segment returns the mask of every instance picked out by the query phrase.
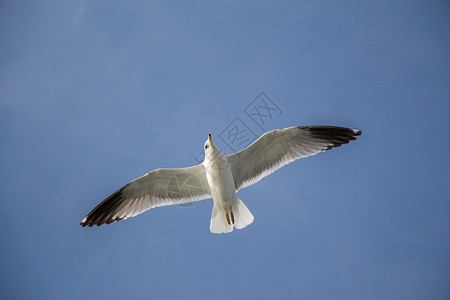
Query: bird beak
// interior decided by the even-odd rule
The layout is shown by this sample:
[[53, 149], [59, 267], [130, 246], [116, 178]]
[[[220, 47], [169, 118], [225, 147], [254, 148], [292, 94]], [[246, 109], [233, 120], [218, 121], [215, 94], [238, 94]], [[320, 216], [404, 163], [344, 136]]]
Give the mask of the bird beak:
[[211, 133], [209, 133], [208, 136], [208, 140], [211, 141]]

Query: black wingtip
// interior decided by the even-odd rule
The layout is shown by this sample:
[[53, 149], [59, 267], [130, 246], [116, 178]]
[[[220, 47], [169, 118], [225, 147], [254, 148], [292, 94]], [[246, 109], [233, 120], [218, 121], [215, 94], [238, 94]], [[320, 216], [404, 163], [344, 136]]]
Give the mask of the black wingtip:
[[99, 204], [81, 221], [80, 225], [83, 227], [87, 227], [100, 226], [104, 224], [108, 224], [124, 219], [119, 217], [112, 218], [112, 216], [120, 210], [123, 207], [122, 188], [111, 195]]
[[321, 139], [332, 143], [323, 150], [329, 150], [336, 147], [340, 147], [342, 144], [346, 144], [353, 140], [356, 140], [356, 136], [361, 135], [362, 131], [360, 130], [334, 126], [308, 126], [301, 128], [308, 130], [311, 134], [313, 138]]

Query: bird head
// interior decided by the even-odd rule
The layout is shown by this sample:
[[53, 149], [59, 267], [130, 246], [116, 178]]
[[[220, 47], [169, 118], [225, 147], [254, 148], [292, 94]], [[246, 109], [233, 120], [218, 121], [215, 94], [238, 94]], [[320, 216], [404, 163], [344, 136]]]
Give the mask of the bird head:
[[217, 155], [217, 152], [220, 151], [212, 140], [211, 137], [211, 133], [209, 133], [208, 136], [208, 140], [205, 142], [204, 147], [205, 154], [205, 158], [210, 157], [214, 157], [212, 156]]

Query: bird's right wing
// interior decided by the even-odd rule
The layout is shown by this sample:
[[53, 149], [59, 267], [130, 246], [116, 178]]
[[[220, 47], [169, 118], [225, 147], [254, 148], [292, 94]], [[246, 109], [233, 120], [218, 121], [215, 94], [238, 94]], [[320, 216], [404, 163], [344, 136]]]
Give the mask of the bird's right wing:
[[360, 130], [331, 126], [300, 126], [270, 131], [265, 133], [257, 140], [249, 146], [241, 151], [228, 156], [229, 161], [235, 182], [236, 190], [253, 184], [285, 165], [297, 159], [317, 154], [334, 147], [338, 147], [349, 142], [356, 139], [355, 137], [361, 134]]
[[156, 207], [177, 204], [181, 204], [211, 198], [211, 195], [204, 165], [200, 164], [192, 167], [176, 169], [158, 169], [132, 181], [111, 195], [94, 208], [82, 221], [80, 225], [85, 226], [89, 226], [107, 224], [124, 219], [135, 216], [151, 208]]

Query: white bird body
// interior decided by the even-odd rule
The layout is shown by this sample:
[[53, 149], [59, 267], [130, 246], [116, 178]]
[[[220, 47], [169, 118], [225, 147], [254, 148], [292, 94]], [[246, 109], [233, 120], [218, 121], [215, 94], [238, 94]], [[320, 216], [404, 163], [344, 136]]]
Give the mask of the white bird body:
[[203, 163], [204, 167], [205, 165], [206, 175], [214, 202], [214, 204], [221, 208], [225, 208], [231, 206], [236, 197], [236, 190], [229, 162], [227, 158], [217, 147], [212, 141], [208, 141], [210, 151], [209, 149], [205, 155], [205, 160]]
[[226, 155], [222, 153], [218, 147], [213, 143], [209, 135], [208, 141], [205, 144], [205, 158], [203, 165], [205, 166], [206, 176], [214, 203], [211, 219], [210, 228], [211, 232], [215, 233], [232, 232], [234, 224], [240, 229], [250, 224], [254, 220], [253, 216], [250, 212], [236, 195], [236, 186], [233, 177], [230, 164]]
[[297, 126], [288, 128], [268, 131], [246, 148], [236, 153], [227, 156], [212, 142], [210, 133], [205, 144], [205, 159], [203, 163], [191, 167], [176, 169], [158, 169], [150, 172], [132, 181], [108, 197], [94, 208], [80, 223], [83, 227], [106, 224], [135, 216], [154, 207], [187, 203], [212, 198], [214, 203], [211, 216], [210, 227], [211, 232], [216, 233], [232, 232], [233, 228], [241, 229], [252, 223], [254, 219], [253, 215], [236, 194], [240, 189], [254, 184], [283, 166], [300, 158], [308, 157], [347, 143], [361, 134], [360, 130], [333, 126]]

